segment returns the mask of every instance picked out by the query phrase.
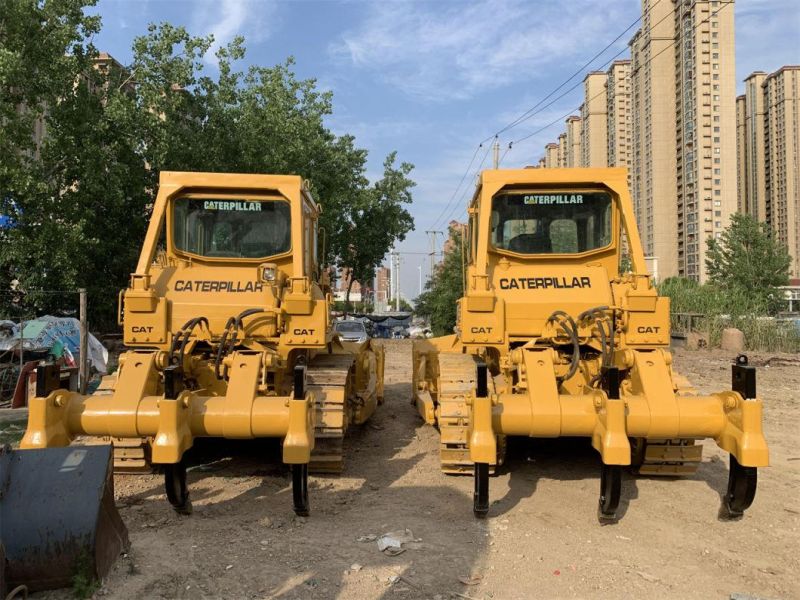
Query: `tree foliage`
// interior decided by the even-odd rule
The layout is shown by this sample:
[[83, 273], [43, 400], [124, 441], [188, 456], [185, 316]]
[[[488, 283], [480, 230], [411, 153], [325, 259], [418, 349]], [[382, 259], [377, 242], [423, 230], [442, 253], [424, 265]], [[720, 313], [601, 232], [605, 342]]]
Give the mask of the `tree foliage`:
[[425, 286], [425, 290], [415, 301], [415, 312], [419, 315], [429, 319], [433, 333], [438, 336], [452, 334], [457, 321], [457, 303], [464, 293], [464, 279], [463, 258], [464, 246], [461, 228], [451, 227], [449, 231], [450, 251], [446, 252], [443, 259]]
[[411, 189], [415, 184], [408, 176], [414, 167], [408, 163], [401, 163], [399, 167], [395, 167], [396, 153], [392, 153], [385, 159], [383, 177], [372, 186], [359, 193], [349, 205], [349, 218], [345, 225], [350, 228], [351, 236], [339, 235], [334, 238], [331, 250], [339, 259], [339, 266], [350, 268], [352, 274], [347, 291], [345, 303], [349, 303], [350, 291], [354, 282], [358, 281], [363, 285], [370, 285], [375, 276], [376, 267], [380, 265], [387, 250], [397, 241], [405, 240], [405, 234], [413, 228], [413, 219], [404, 206], [412, 202]]
[[766, 223], [760, 223], [750, 216], [743, 214], [734, 214], [731, 218], [731, 223], [722, 233], [719, 239], [709, 239], [706, 257], [706, 267], [710, 283], [728, 294], [750, 297], [754, 306], [760, 306], [771, 312], [776, 311], [781, 302], [781, 294], [777, 287], [788, 285], [791, 259], [786, 248], [773, 238], [772, 232]]
[[[411, 202], [411, 164], [397, 164], [394, 152], [385, 159], [383, 178], [371, 185], [366, 176], [367, 150], [358, 148], [352, 135], [335, 136], [323, 122], [332, 112], [332, 93], [318, 91], [315, 80], [295, 77], [292, 58], [274, 67], [252, 66], [242, 72], [234, 66], [245, 54], [243, 38], [216, 50], [217, 73], [206, 73], [204, 57], [213, 44], [213, 37], [193, 37], [182, 27], [167, 24], [153, 25], [133, 42], [133, 63], [126, 69], [99, 70], [93, 67], [97, 53], [89, 40], [100, 29], [100, 21], [83, 13], [95, 0], [0, 0], [0, 169], [0, 213], [10, 219], [11, 226], [0, 230], [0, 312], [52, 312], [76, 306], [72, 297], [28, 294], [20, 304], [9, 305], [7, 292], [13, 281], [20, 290], [89, 288], [91, 313], [95, 323], [114, 319], [116, 294], [134, 268], [157, 187], [158, 172], [166, 170], [299, 174], [310, 181], [313, 195], [323, 206], [321, 224], [327, 235], [325, 262], [353, 268], [356, 279], [368, 285], [385, 253], [414, 226], [405, 205]], [[32, 146], [32, 131], [37, 118], [43, 121], [47, 131], [40, 149]]]

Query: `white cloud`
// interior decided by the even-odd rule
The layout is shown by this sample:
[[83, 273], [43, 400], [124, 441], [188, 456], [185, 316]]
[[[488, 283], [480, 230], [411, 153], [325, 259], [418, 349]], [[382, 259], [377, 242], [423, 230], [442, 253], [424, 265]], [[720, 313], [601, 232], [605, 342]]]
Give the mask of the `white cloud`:
[[210, 64], [217, 64], [215, 54], [218, 49], [231, 41], [238, 35], [243, 35], [247, 41], [258, 42], [268, 38], [273, 30], [277, 11], [277, 3], [272, 0], [202, 0], [192, 4], [193, 10], [191, 17], [191, 32], [197, 35], [214, 35], [214, 41], [204, 59]]
[[[604, 3], [602, 12], [597, 10], [598, 2], [591, 0], [538, 3], [522, 0], [425, 4], [400, 2], [381, 2], [368, 5], [366, 17], [356, 28], [344, 33], [329, 49], [333, 57], [374, 73], [380, 78], [408, 94], [424, 99], [440, 101], [470, 98], [483, 91], [504, 86], [517, 81], [529, 81], [539, 76], [542, 70], [562, 65], [565, 69], [573, 69], [584, 59], [615, 36], [638, 16], [638, 3], [632, 0]], [[626, 40], [620, 40], [619, 47], [624, 47]]]

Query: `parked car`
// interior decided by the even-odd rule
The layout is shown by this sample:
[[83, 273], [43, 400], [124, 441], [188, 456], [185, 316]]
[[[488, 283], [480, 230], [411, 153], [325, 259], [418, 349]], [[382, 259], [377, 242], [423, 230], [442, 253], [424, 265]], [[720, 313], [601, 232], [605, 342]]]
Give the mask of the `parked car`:
[[369, 336], [363, 323], [359, 321], [349, 320], [344, 321], [339, 321], [335, 323], [334, 328], [343, 340], [349, 342], [365, 342], [369, 337]]

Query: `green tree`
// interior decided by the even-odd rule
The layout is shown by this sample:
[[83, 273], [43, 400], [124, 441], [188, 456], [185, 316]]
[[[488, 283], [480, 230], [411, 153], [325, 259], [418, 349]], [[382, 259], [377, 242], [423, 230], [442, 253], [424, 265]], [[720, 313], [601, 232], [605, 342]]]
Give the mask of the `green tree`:
[[[113, 322], [115, 290], [124, 281], [137, 254], [130, 242], [143, 236], [148, 198], [142, 182], [146, 169], [138, 148], [139, 141], [130, 121], [118, 118], [126, 112], [120, 101], [121, 94], [111, 81], [118, 71], [101, 72], [93, 68], [96, 53], [89, 38], [99, 30], [99, 19], [85, 16], [84, 8], [94, 2], [59, 0], [3, 2], [0, 32], [0, 79], [2, 116], [0, 168], [0, 212], [10, 220], [10, 226], [0, 232], [0, 289], [7, 291], [14, 280], [20, 290], [73, 290], [81, 286], [89, 289], [95, 321]], [[4, 313], [23, 314], [77, 310], [77, 295], [28, 293], [12, 297], [0, 296]], [[32, 135], [37, 125], [45, 132], [40, 141]]]
[[463, 285], [464, 281], [463, 258], [464, 246], [461, 228], [450, 228], [449, 235], [451, 250], [445, 253], [443, 259], [427, 283], [425, 291], [415, 300], [415, 313], [429, 319], [433, 333], [438, 336], [452, 334], [456, 324], [457, 312], [457, 302], [464, 294]]
[[779, 308], [781, 301], [780, 291], [776, 288], [788, 284], [791, 259], [786, 248], [774, 239], [767, 223], [760, 223], [750, 216], [743, 214], [734, 214], [731, 218], [731, 222], [718, 239], [709, 239], [706, 257], [706, 266], [710, 283], [729, 294], [748, 297], [752, 302], [751, 310], [764, 309], [772, 313]]
[[414, 167], [407, 162], [395, 167], [396, 153], [392, 152], [385, 160], [383, 177], [372, 186], [362, 191], [351, 205], [345, 226], [351, 235], [339, 235], [333, 241], [332, 250], [338, 257], [338, 266], [351, 270], [351, 275], [345, 298], [345, 305], [349, 304], [350, 293], [354, 282], [358, 281], [363, 286], [371, 286], [377, 268], [382, 262], [387, 251], [395, 242], [404, 240], [407, 232], [413, 228], [413, 218], [403, 205], [412, 203], [411, 188], [416, 184], [407, 177]]
[[[167, 24], [153, 25], [133, 42], [133, 61], [128, 69], [94, 70], [95, 51], [88, 40], [99, 28], [99, 20], [82, 16], [90, 0], [0, 1], [12, 9], [0, 24], [0, 82], [18, 91], [14, 97], [0, 99], [3, 114], [16, 119], [0, 138], [0, 147], [14, 150], [0, 155], [0, 213], [12, 218], [12, 227], [0, 230], [0, 290], [6, 291], [15, 279], [22, 290], [90, 288], [90, 314], [95, 324], [112, 322], [116, 307], [116, 290], [123, 287], [136, 261], [161, 170], [299, 174], [309, 180], [315, 198], [324, 206], [321, 221], [327, 237], [325, 262], [344, 265], [353, 260], [358, 279], [367, 280], [387, 250], [414, 225], [403, 205], [411, 201], [411, 164], [396, 165], [394, 153], [386, 159], [383, 179], [371, 186], [366, 176], [367, 151], [356, 147], [353, 136], [337, 136], [324, 126], [324, 119], [332, 113], [332, 94], [318, 91], [315, 80], [295, 78], [292, 59], [273, 67], [252, 66], [242, 73], [233, 67], [246, 53], [241, 37], [217, 50], [218, 74], [213, 77], [204, 72], [204, 57], [213, 43], [213, 37], [192, 37], [184, 28]], [[7, 294], [0, 294], [0, 310], [30, 313], [75, 308], [75, 298], [30, 293], [12, 307]], [[48, 130], [41, 148], [32, 148], [33, 118], [26, 112], [15, 118], [19, 101], [37, 109]], [[50, 85], [33, 84], [40, 72], [54, 81]], [[47, 34], [57, 31], [56, 44]]]

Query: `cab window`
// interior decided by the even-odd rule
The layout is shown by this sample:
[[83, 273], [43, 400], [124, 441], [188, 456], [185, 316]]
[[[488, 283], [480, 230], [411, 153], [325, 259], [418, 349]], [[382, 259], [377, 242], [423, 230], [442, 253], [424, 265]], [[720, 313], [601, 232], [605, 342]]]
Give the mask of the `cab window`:
[[285, 253], [291, 249], [291, 227], [290, 206], [288, 202], [279, 200], [260, 200], [221, 198], [190, 198], [186, 197], [173, 200], [173, 243], [177, 250], [205, 257], [218, 258], [261, 259]]
[[547, 254], [570, 254], [586, 252], [606, 247], [611, 243], [612, 200], [610, 193], [597, 191], [581, 192], [542, 191], [538, 192], [525, 192], [503, 193], [493, 197], [491, 223], [491, 240], [493, 248], [526, 255]]

